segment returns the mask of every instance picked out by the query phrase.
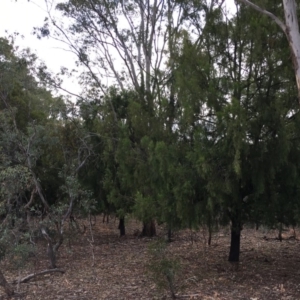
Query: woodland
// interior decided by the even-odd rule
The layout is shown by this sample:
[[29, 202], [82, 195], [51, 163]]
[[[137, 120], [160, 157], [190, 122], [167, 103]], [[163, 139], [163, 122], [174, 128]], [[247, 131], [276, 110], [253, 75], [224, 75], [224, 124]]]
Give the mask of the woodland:
[[[246, 0], [235, 1], [235, 9], [226, 9], [226, 0], [70, 0], [62, 2], [47, 0], [48, 19], [33, 31], [38, 39], [50, 38], [58, 40], [77, 57], [75, 70], [62, 67], [60, 74], [54, 74], [28, 49], [20, 50], [14, 45], [14, 36], [0, 37], [0, 285], [6, 298], [19, 297], [26, 299], [166, 299], [170, 298], [207, 299], [299, 299], [299, 246], [296, 229], [300, 222], [300, 75], [300, 36], [298, 22], [300, 12], [295, 0], [256, 0], [255, 4]], [[62, 86], [65, 77], [74, 78], [83, 89], [79, 94]]]

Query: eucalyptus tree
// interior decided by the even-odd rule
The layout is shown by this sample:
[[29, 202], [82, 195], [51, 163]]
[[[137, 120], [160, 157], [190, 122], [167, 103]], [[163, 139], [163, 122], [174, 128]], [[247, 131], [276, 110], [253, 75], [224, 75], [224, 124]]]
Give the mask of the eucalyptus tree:
[[[81, 83], [90, 86], [90, 94], [95, 100], [99, 99], [99, 94], [107, 94], [107, 85], [117, 83], [119, 89], [124, 92], [128, 89], [136, 91], [140, 107], [144, 112], [146, 126], [139, 127], [144, 129], [143, 135], [138, 134], [140, 141], [136, 138], [135, 142], [138, 146], [143, 136], [151, 135], [152, 129], [156, 123], [157, 110], [161, 103], [163, 96], [167, 94], [165, 87], [170, 75], [169, 68], [165, 64], [170, 54], [172, 44], [176, 42], [176, 34], [182, 22], [182, 9], [176, 2], [168, 1], [142, 1], [125, 1], [121, 2], [88, 0], [84, 1], [73, 1], [58, 3], [56, 7], [68, 21], [68, 27], [64, 26], [51, 17], [50, 9], [51, 3], [47, 1], [49, 9], [49, 20], [41, 30], [41, 34], [51, 35], [67, 44], [71, 51], [77, 55], [78, 64], [86, 68], [81, 77]], [[107, 100], [110, 105], [114, 123], [115, 131], [119, 125], [118, 106], [114, 105], [112, 99], [108, 96]], [[173, 105], [171, 97], [168, 101]]]
[[146, 101], [149, 106], [153, 105], [153, 101], [161, 96], [162, 88], [168, 78], [168, 71], [165, 66], [166, 59], [170, 54], [171, 44], [176, 43], [176, 33], [183, 22], [182, 13], [182, 8], [175, 2], [165, 0], [159, 1], [106, 1], [89, 0], [81, 1], [73, 0], [57, 4], [56, 8], [68, 22], [61, 23], [51, 15], [52, 1], [46, 0], [49, 10], [49, 18], [39, 32], [43, 35], [50, 35], [66, 43], [70, 50], [75, 53], [78, 59], [78, 64], [85, 66], [86, 70], [82, 77], [83, 83], [92, 82], [96, 92], [105, 92], [105, 88], [112, 83], [117, 83], [120, 89], [133, 88], [142, 95], [140, 100]]

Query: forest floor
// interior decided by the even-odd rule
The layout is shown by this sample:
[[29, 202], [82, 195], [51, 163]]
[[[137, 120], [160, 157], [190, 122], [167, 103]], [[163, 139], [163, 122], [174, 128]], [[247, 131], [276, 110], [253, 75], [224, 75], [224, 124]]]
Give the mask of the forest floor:
[[[169, 243], [167, 249], [169, 257], [177, 261], [180, 266], [174, 285], [178, 299], [231, 300], [239, 299], [258, 300], [278, 299], [287, 300], [300, 299], [300, 240], [290, 237], [292, 232], [286, 231], [282, 243], [276, 239], [277, 231], [246, 229], [242, 230], [240, 263], [232, 264], [227, 261], [230, 240], [229, 227], [214, 233], [211, 246], [207, 247], [207, 234], [206, 230], [198, 231], [183, 230], [175, 233], [173, 242]], [[149, 274], [147, 266], [152, 259], [148, 248], [157, 238], [138, 238], [133, 234], [137, 229], [141, 229], [141, 224], [133, 220], [126, 223], [127, 236], [120, 239], [117, 227], [119, 222], [112, 220], [108, 223], [102, 223], [102, 217], [98, 215], [96, 223], [93, 227], [93, 243], [89, 230], [84, 233], [72, 233], [65, 241], [59, 252], [57, 266], [67, 271], [63, 274], [56, 273], [39, 276], [27, 283], [13, 284], [14, 289], [22, 295], [22, 299], [42, 300], [55, 299], [67, 300], [72, 299], [91, 300], [96, 299], [127, 300], [158, 299], [171, 299], [170, 292], [166, 289], [158, 289], [155, 281]], [[38, 244], [36, 256], [28, 259], [28, 263], [21, 269], [13, 268], [12, 263], [5, 260], [1, 262], [1, 269], [9, 282], [47, 268], [46, 244], [41, 240]], [[164, 233], [163, 228], [158, 228], [158, 236], [163, 237]], [[156, 279], [160, 279], [161, 273], [157, 273]], [[88, 226], [88, 220], [81, 221]], [[2, 292], [0, 299], [6, 299]]]

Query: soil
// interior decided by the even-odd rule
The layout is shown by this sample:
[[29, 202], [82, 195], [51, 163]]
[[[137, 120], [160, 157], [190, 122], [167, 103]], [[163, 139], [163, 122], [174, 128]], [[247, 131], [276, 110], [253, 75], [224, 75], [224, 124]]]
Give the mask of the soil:
[[[258, 230], [247, 228], [242, 230], [240, 263], [228, 263], [228, 256], [230, 239], [229, 228], [223, 228], [213, 235], [211, 246], [207, 246], [208, 232], [203, 229], [199, 231], [183, 230], [175, 233], [172, 242], [167, 245], [167, 257], [177, 262], [180, 266], [174, 281], [174, 288], [178, 299], [231, 300], [237, 299], [250, 300], [287, 300], [300, 299], [300, 242], [291, 230], [284, 233], [282, 242], [276, 239], [278, 232], [265, 229]], [[119, 238], [118, 220], [110, 219], [109, 223], [102, 223], [102, 217], [98, 216], [95, 224], [92, 228], [93, 240], [88, 228], [84, 234], [71, 230], [59, 251], [57, 262], [58, 267], [65, 270], [65, 274], [53, 273], [39, 276], [26, 283], [12, 284], [15, 291], [19, 293], [21, 299], [58, 299], [64, 300], [71, 299], [89, 300], [96, 299], [124, 300], [161, 299], [171, 299], [171, 294], [168, 288], [159, 289], [156, 283], [159, 278], [165, 279], [163, 274], [158, 272], [154, 278], [150, 275], [148, 266], [151, 261], [149, 246], [159, 238], [165, 238], [166, 230], [162, 227], [158, 227], [157, 233], [159, 237], [149, 238], [139, 238], [137, 230], [142, 229], [142, 224], [134, 220], [126, 222], [126, 237]], [[46, 252], [46, 246], [44, 240], [38, 240], [36, 255], [29, 258], [23, 268], [15, 269], [11, 261], [5, 260], [1, 262], [1, 269], [10, 283], [29, 274], [47, 269], [48, 263]], [[88, 220], [81, 220], [81, 225], [88, 227]], [[7, 299], [2, 291], [0, 299]]]

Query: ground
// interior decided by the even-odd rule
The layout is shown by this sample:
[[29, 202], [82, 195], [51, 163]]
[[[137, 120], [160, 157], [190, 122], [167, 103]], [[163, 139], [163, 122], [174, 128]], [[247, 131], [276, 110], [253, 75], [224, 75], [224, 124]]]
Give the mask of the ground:
[[[234, 264], [227, 262], [230, 238], [228, 227], [214, 233], [211, 247], [207, 246], [207, 230], [194, 231], [184, 230], [175, 233], [172, 241], [168, 246], [168, 255], [181, 265], [175, 283], [176, 295], [181, 299], [230, 300], [236, 299], [259, 300], [278, 299], [287, 300], [300, 299], [300, 241], [292, 236], [292, 232], [286, 231], [282, 243], [276, 239], [276, 231], [261, 229], [257, 230], [245, 228], [242, 233], [240, 263]], [[93, 231], [93, 239], [88, 229], [84, 233], [72, 233], [65, 241], [59, 252], [57, 266], [67, 271], [63, 274], [58, 273], [43, 275], [27, 283], [13, 284], [14, 290], [21, 294], [21, 299], [58, 299], [64, 300], [73, 299], [88, 300], [97, 299], [123, 300], [139, 299], [171, 299], [170, 292], [166, 289], [158, 289], [155, 281], [150, 275], [148, 265], [150, 261], [149, 246], [158, 238], [148, 239], [135, 236], [136, 230], [141, 228], [141, 224], [133, 220], [127, 222], [127, 236], [120, 238], [117, 231], [118, 220], [110, 219], [109, 223], [102, 223], [102, 217], [98, 215]], [[1, 267], [9, 282], [47, 268], [48, 264], [44, 243], [41, 239], [38, 243], [38, 249], [35, 257], [30, 257], [26, 266], [21, 269], [13, 268], [11, 262], [4, 260]], [[164, 237], [164, 231], [162, 227], [158, 230], [159, 237]], [[82, 220], [82, 224], [86, 224], [88, 228], [88, 220]], [[162, 274], [157, 274], [157, 278], [164, 278]], [[2, 292], [1, 299], [6, 299]]]

